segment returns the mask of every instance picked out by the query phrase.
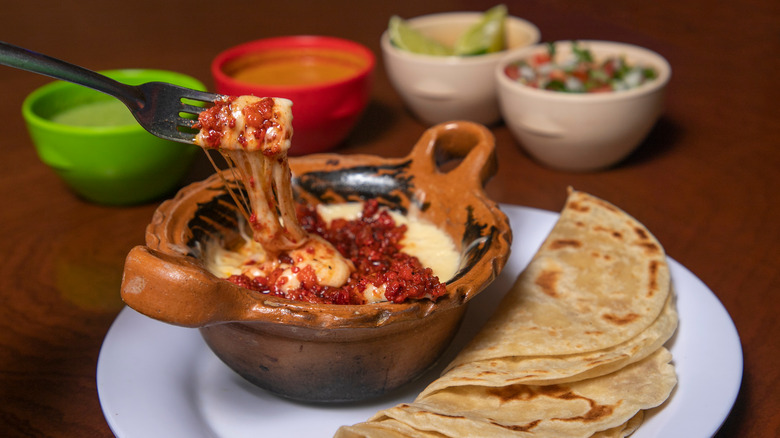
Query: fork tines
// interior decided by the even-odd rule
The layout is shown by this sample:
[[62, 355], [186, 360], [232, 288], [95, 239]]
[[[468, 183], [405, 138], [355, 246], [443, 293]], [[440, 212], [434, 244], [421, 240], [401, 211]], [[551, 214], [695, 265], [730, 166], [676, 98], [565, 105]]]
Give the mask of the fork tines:
[[184, 133], [188, 136], [194, 136], [195, 132], [192, 132], [192, 128], [197, 122], [197, 116], [204, 110], [212, 106], [216, 100], [224, 98], [224, 96], [218, 94], [199, 91], [181, 87], [177, 87], [179, 92], [178, 99], [179, 103], [177, 125], [186, 129]]

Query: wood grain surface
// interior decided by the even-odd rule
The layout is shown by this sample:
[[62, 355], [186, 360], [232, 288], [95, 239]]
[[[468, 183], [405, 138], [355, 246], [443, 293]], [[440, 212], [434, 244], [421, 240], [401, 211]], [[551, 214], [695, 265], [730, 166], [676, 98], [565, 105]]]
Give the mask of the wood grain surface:
[[[491, 127], [496, 136], [500, 169], [487, 186], [488, 195], [501, 202], [559, 211], [569, 185], [612, 201], [642, 221], [664, 245], [668, 253], [702, 279], [724, 304], [737, 326], [744, 350], [744, 377], [740, 394], [718, 437], [772, 437], [780, 435], [779, 348], [778, 288], [780, 131], [777, 76], [780, 69], [780, 4], [769, 0], [725, 1], [688, 0], [624, 1], [527, 0], [506, 2], [511, 14], [531, 20], [540, 28], [545, 41], [564, 39], [600, 39], [635, 43], [663, 54], [674, 68], [664, 115], [638, 150], [623, 163], [606, 171], [579, 174], [550, 170], [531, 161], [503, 124]], [[109, 207], [91, 204], [75, 196], [37, 156], [19, 110], [26, 95], [50, 79], [0, 65], [0, 129], [0, 200], [0, 435], [11, 437], [112, 437], [101, 410], [94, 376], [102, 340], [122, 305], [118, 291], [125, 254], [142, 239], [157, 202], [129, 207]], [[406, 155], [426, 127], [411, 116], [389, 83], [381, 61], [379, 38], [392, 14], [409, 17], [441, 11], [487, 10], [494, 2], [445, 0], [376, 2], [351, 0], [258, 2], [248, 1], [153, 1], [111, 2], [87, 0], [76, 2], [4, 2], [0, 39], [97, 70], [134, 67], [169, 69], [195, 76], [211, 86], [209, 63], [220, 50], [245, 41], [277, 35], [316, 34], [339, 36], [361, 42], [373, 50], [378, 60], [371, 104], [351, 137], [338, 150], [344, 154], [369, 153], [390, 157]], [[209, 163], [200, 156], [187, 181], [201, 180], [212, 172]]]

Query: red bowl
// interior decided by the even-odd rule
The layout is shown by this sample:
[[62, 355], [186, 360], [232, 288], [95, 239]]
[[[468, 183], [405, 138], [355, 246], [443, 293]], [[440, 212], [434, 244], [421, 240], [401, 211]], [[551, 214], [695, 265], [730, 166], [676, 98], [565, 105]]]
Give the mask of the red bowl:
[[278, 97], [290, 99], [293, 103], [292, 109], [294, 132], [290, 155], [300, 155], [328, 151], [344, 141], [356, 124], [369, 101], [375, 57], [369, 49], [360, 44], [339, 38], [320, 36], [285, 36], [258, 40], [242, 44], [223, 51], [212, 62], [211, 69], [217, 93], [229, 95], [253, 95], [261, 97]]

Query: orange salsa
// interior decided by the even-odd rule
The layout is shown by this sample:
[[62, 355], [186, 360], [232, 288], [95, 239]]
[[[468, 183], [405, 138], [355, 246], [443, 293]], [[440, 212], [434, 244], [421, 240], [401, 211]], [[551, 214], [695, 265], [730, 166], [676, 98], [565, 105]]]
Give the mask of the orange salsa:
[[318, 48], [302, 48], [296, 49], [271, 50], [255, 53], [238, 58], [225, 66], [225, 73], [239, 81], [267, 85], [290, 86], [334, 82], [351, 76], [366, 67], [368, 61], [356, 55], [340, 51]]

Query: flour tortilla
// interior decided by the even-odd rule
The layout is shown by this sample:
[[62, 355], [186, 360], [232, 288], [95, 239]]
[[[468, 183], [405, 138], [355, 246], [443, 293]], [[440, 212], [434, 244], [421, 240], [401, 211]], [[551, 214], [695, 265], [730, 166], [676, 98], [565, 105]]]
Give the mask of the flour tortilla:
[[678, 316], [673, 295], [670, 295], [659, 317], [645, 330], [635, 337], [623, 343], [602, 350], [570, 355], [536, 356], [513, 356], [467, 362], [450, 369], [423, 390], [421, 397], [451, 386], [476, 385], [494, 387], [510, 385], [521, 383], [528, 385], [544, 385], [564, 383], [595, 377], [610, 373], [646, 357], [662, 346], [675, 333], [678, 322]]
[[[392, 418], [383, 416], [368, 422], [361, 423], [351, 426], [342, 426], [336, 433], [335, 438], [445, 438], [448, 436], [438, 432], [421, 430], [415, 429], [408, 425]], [[629, 436], [642, 424], [644, 417], [644, 411], [640, 411], [625, 423], [612, 428], [594, 433], [590, 438], [624, 438]]]
[[[447, 438], [447, 435], [432, 431], [427, 431], [415, 429], [408, 425], [392, 418], [384, 416], [368, 422], [361, 423], [351, 426], [342, 426], [336, 433], [335, 438]], [[640, 411], [625, 423], [612, 428], [594, 433], [590, 438], [624, 438], [629, 436], [639, 428], [643, 421], [644, 417], [644, 411]]]
[[368, 422], [359, 423], [351, 426], [342, 426], [337, 431], [334, 438], [446, 438], [446, 435], [433, 431], [418, 430], [404, 423], [389, 417], [384, 416]]
[[677, 381], [670, 352], [662, 346], [673, 334], [679, 321], [664, 249], [644, 226], [613, 205], [585, 193], [571, 191], [559, 220], [488, 323], [435, 381], [412, 402], [381, 411], [366, 422], [340, 428], [336, 438], [369, 437], [554, 437], [612, 438], [630, 436], [642, 423], [644, 410], [658, 406], [668, 398]]
[[449, 388], [418, 399], [412, 403], [399, 405], [379, 412], [371, 421], [392, 418], [414, 429], [425, 431], [441, 431], [448, 436], [464, 438], [475, 437], [586, 437], [626, 424], [640, 411], [656, 407], [665, 401], [677, 383], [674, 367], [670, 364], [671, 354], [663, 347], [646, 358], [608, 375], [561, 385], [534, 386], [528, 385], [514, 385], [498, 388], [467, 386]]
[[641, 223], [610, 203], [582, 192], [572, 190], [556, 224], [530, 263], [501, 302], [499, 309], [461, 354], [450, 364], [449, 369], [468, 362], [513, 356], [540, 356], [577, 354], [609, 348], [632, 339], [650, 326], [658, 317], [664, 307], [671, 290], [670, 275], [665, 253], [659, 242]]
[[623, 424], [613, 428], [608, 429], [604, 431], [597, 432], [590, 437], [592, 438], [622, 438], [627, 437], [637, 430], [644, 420], [644, 411], [639, 411], [636, 415]]

